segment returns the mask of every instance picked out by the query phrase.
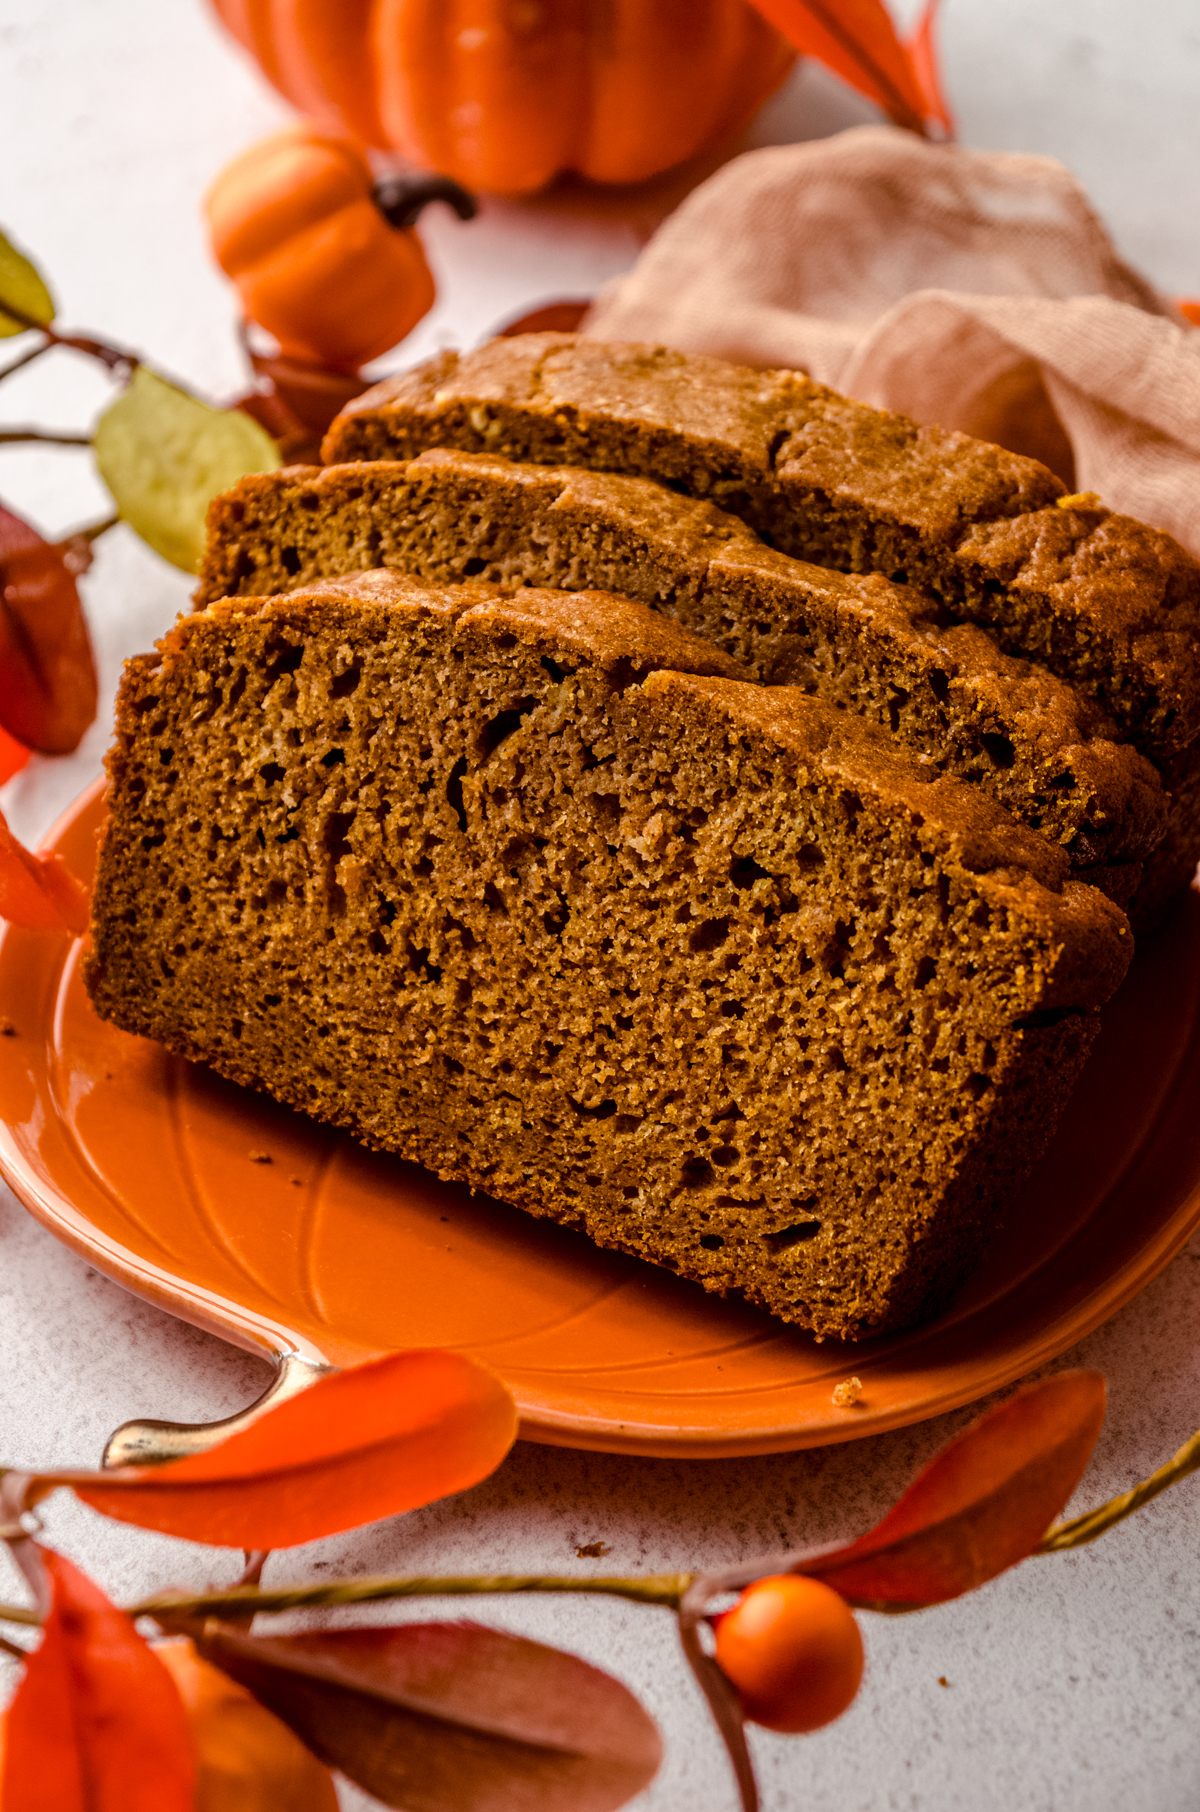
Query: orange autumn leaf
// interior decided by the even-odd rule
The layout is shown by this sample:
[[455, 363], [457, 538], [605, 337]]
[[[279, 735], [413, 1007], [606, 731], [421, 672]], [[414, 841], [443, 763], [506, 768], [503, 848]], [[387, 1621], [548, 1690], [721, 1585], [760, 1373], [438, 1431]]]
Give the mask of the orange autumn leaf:
[[96, 714], [97, 682], [91, 647], [74, 577], [63, 547], [48, 543], [28, 524], [0, 505], [0, 724], [17, 741], [46, 753], [67, 753], [75, 748]]
[[[886, 112], [897, 124], [926, 136], [926, 121], [930, 114], [939, 115], [939, 103], [931, 100], [909, 50], [899, 39], [882, 0], [751, 0], [759, 13], [802, 53], [814, 57]], [[920, 55], [932, 57], [931, 40]], [[927, 36], [932, 30], [922, 24]]]
[[0, 918], [16, 926], [28, 929], [66, 931], [79, 935], [86, 931], [88, 920], [88, 893], [71, 873], [60, 856], [41, 857], [31, 853], [13, 835], [0, 812]]
[[942, 1602], [978, 1587], [1031, 1554], [1070, 1497], [1084, 1471], [1103, 1422], [1106, 1392], [1103, 1377], [1092, 1370], [1061, 1373], [1018, 1393], [977, 1421], [933, 1461], [878, 1526], [852, 1544], [799, 1564], [795, 1570], [826, 1582], [852, 1604], [875, 1609], [901, 1609]]
[[13, 737], [0, 725], [0, 784], [2, 784], [22, 769], [28, 761], [31, 753], [30, 749]]
[[947, 138], [953, 139], [955, 135], [955, 122], [942, 88], [935, 41], [935, 29], [941, 0], [927, 0], [915, 30], [907, 46], [914, 70], [925, 97], [928, 113], [942, 128]]
[[122, 1467], [99, 1473], [41, 1473], [29, 1488], [31, 1503], [59, 1485], [69, 1485], [88, 1505], [110, 1517], [215, 1546], [261, 1549], [293, 1546], [416, 1508], [479, 1482], [501, 1463], [517, 1434], [517, 1413], [511, 1394], [490, 1372], [464, 1356], [441, 1350], [400, 1352], [325, 1378], [207, 1451], [165, 1465]]
[[190, 1639], [176, 1638], [154, 1644], [154, 1653], [172, 1677], [183, 1701], [196, 1760], [197, 1778], [194, 1812], [338, 1812], [338, 1798], [331, 1775], [295, 1734], [234, 1680], [199, 1657]]
[[0, 1804], [6, 1812], [194, 1812], [195, 1770], [184, 1707], [171, 1677], [129, 1621], [86, 1576], [59, 1554], [43, 1549], [39, 1554], [53, 1585], [53, 1599], [39, 1648], [29, 1657], [23, 1678], [7, 1714], [0, 1777]]

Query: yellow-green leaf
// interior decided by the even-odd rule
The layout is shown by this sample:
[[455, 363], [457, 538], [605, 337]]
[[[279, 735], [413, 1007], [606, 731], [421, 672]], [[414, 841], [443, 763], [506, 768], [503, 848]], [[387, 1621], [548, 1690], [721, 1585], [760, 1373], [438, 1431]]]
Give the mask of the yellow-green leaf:
[[275, 441], [245, 413], [212, 408], [141, 365], [136, 368], [128, 386], [101, 417], [95, 429], [93, 445], [99, 471], [112, 494], [120, 514], [147, 543], [170, 562], [188, 572], [197, 572], [205, 544], [205, 519], [208, 503], [246, 474], [277, 469], [282, 462]]
[[3, 312], [3, 303], [8, 302], [24, 316], [42, 325], [49, 324], [55, 317], [55, 304], [48, 288], [37, 268], [0, 231], [0, 337], [10, 337], [26, 330], [26, 325]]

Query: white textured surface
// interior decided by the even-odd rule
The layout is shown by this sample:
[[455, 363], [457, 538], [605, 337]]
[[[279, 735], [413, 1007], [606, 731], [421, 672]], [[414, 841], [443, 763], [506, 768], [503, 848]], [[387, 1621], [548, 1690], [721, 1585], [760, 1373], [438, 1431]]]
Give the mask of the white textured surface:
[[[767, 1808], [854, 1812], [1186, 1812], [1200, 1800], [1200, 1480], [1180, 1487], [1089, 1551], [1033, 1562], [967, 1601], [910, 1619], [865, 1619], [870, 1671], [858, 1703], [841, 1723], [809, 1740], [754, 1736]], [[65, 319], [126, 341], [213, 397], [241, 386], [228, 291], [206, 263], [195, 204], [222, 160], [284, 115], [192, 0], [5, 0], [0, 13], [0, 220], [51, 272]], [[271, 1562], [275, 1580], [321, 1571], [677, 1568], [731, 1560], [783, 1541], [802, 1544], [856, 1533], [888, 1506], [918, 1465], [967, 1419], [962, 1415], [846, 1447], [747, 1462], [655, 1462], [519, 1447], [491, 1482], [443, 1506]], [[1200, 26], [1192, 4], [1114, 0], [949, 0], [944, 33], [949, 86], [967, 143], [1058, 153], [1083, 176], [1123, 251], [1164, 287], [1199, 294]], [[134, 1413], [198, 1420], [231, 1411], [258, 1393], [265, 1368], [126, 1295], [46, 1236], [0, 1191], [0, 1461], [93, 1464], [110, 1429]], [[473, 340], [496, 322], [552, 296], [586, 295], [635, 257], [642, 215], [581, 201], [492, 205], [468, 228], [434, 211], [426, 229], [443, 296], [405, 353]], [[1098, 1365], [1111, 1381], [1109, 1424], [1080, 1495], [1080, 1508], [1144, 1477], [1200, 1422], [1200, 1240], [1130, 1307], [1060, 1363]], [[610, 1601], [490, 1602], [485, 1617], [576, 1650], [626, 1678], [664, 1724], [669, 1759], [641, 1806], [661, 1812], [726, 1812], [734, 1798], [718, 1747], [677, 1656], [667, 1615]], [[119, 530], [103, 542], [85, 593], [109, 699], [123, 656], [153, 640], [185, 600], [188, 584]], [[235, 1558], [120, 1529], [65, 1499], [50, 1506], [50, 1536], [119, 1598], [165, 1584], [229, 1579]], [[102, 511], [83, 453], [0, 450], [0, 495], [55, 534]], [[102, 379], [65, 354], [4, 385], [0, 420], [82, 425], [105, 393]], [[105, 716], [71, 761], [33, 763], [0, 800], [21, 834], [38, 834], [96, 771], [107, 733]], [[813, 135], [872, 116], [829, 77], [808, 68], [760, 116], [755, 143]], [[602, 1562], [577, 1560], [576, 1544], [607, 1542]]]

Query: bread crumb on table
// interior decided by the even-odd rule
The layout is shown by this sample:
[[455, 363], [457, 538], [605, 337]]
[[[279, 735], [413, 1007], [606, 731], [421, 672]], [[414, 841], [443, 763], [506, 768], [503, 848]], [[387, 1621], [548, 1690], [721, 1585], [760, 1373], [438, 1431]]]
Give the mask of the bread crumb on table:
[[249, 1151], [248, 1156], [251, 1162], [259, 1164], [269, 1164], [272, 1160], [270, 1154], [264, 1151], [253, 1149]]
[[832, 1394], [832, 1402], [839, 1407], [850, 1407], [858, 1404], [862, 1395], [862, 1384], [857, 1376], [852, 1376], [836, 1386]]

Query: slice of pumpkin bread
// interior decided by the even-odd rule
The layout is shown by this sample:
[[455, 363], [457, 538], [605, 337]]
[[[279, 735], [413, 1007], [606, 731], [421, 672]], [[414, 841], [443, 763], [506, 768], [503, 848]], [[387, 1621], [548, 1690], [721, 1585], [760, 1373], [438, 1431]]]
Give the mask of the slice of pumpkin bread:
[[1167, 535], [1103, 508], [1059, 507], [1063, 484], [1039, 463], [997, 447], [855, 403], [793, 371], [760, 371], [659, 347], [615, 345], [571, 335], [543, 334], [496, 340], [465, 356], [447, 352], [354, 398], [332, 425], [322, 450], [325, 464], [373, 458], [410, 458], [429, 446], [454, 447], [543, 464], [567, 464], [652, 477], [688, 495], [704, 496], [750, 524], [770, 545], [801, 559], [849, 571], [904, 575], [964, 619], [990, 627], [1006, 649], [1039, 661], [1088, 691], [1129, 737], [1152, 754], [1178, 750], [1200, 736], [1200, 566]]
[[882, 732], [797, 690], [741, 682], [729, 658], [634, 601], [556, 591], [437, 586], [373, 572], [278, 597], [223, 600], [181, 621], [125, 674], [110, 765], [110, 815], [97, 873], [87, 984], [99, 1014], [380, 1146], [722, 1292], [738, 1292], [796, 1324], [847, 1338], [900, 1325], [936, 1307], [975, 1261], [1003, 1200], [1042, 1150], [1131, 953], [1127, 922], [1111, 901], [1067, 876], [1069, 859], [972, 788], [931, 778]]
[[932, 772], [976, 783], [1016, 817], [1067, 849], [1076, 872], [1126, 905], [1166, 824], [1167, 801], [1155, 769], [1128, 744], [1117, 744], [1099, 709], [1045, 669], [1004, 654], [974, 625], [943, 628], [927, 597], [877, 576], [845, 575], [771, 551], [738, 519], [643, 479], [435, 450], [409, 462], [378, 461], [250, 476], [214, 501], [196, 601], [280, 592], [374, 565], [452, 583], [473, 576], [500, 583], [614, 591], [640, 600], [717, 644], [763, 683], [796, 685], [887, 726]]
[[719, 503], [783, 553], [843, 570], [902, 577], [937, 599], [949, 620], [987, 628], [1006, 652], [1041, 663], [1089, 697], [1135, 747], [1159, 766], [1175, 802], [1166, 838], [1147, 869], [1139, 898], [1147, 920], [1190, 879], [1200, 852], [1200, 565], [1164, 532], [1065, 495], [1061, 482], [1037, 462], [972, 439], [857, 404], [792, 371], [761, 371], [652, 346], [609, 344], [566, 333], [498, 339], [464, 356], [449, 351], [355, 399], [333, 424], [322, 449], [326, 463], [378, 458], [408, 459], [431, 445], [638, 474]]

